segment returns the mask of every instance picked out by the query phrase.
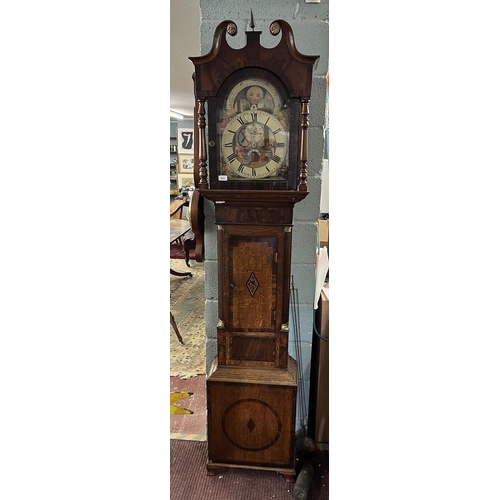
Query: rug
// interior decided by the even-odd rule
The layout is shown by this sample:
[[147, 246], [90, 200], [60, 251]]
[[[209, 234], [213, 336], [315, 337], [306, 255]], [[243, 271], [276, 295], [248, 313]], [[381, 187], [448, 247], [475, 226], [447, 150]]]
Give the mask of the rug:
[[[185, 256], [184, 251], [181, 245], [181, 244], [175, 242], [170, 244], [170, 259], [180, 259], [184, 260]], [[195, 250], [189, 250], [189, 254], [190, 264], [191, 266], [191, 260], [195, 260]]]
[[186, 271], [192, 272], [193, 277], [177, 277], [170, 274], [170, 310], [173, 314], [184, 344], [180, 344], [171, 325], [170, 329], [170, 375], [187, 378], [206, 373], [206, 353], [205, 312], [204, 265], [191, 260], [189, 269], [181, 260], [170, 260], [171, 268], [181, 272]]

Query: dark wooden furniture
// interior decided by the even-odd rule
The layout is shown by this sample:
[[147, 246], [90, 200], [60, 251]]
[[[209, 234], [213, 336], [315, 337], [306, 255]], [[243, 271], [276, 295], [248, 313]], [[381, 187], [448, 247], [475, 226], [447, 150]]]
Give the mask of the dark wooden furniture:
[[188, 206], [187, 215], [187, 219], [190, 225], [190, 231], [186, 232], [177, 240], [182, 246], [185, 256], [186, 265], [190, 268], [189, 259], [189, 254], [190, 250], [195, 250], [195, 260], [202, 263], [204, 256], [204, 220], [203, 199], [197, 188], [192, 195], [191, 199], [175, 199], [170, 204], [170, 219], [183, 219], [183, 208]]
[[178, 340], [182, 344], [184, 344], [182, 337], [179, 331], [174, 317], [172, 313], [170, 311], [170, 323], [173, 328]]
[[197, 241], [195, 233], [194, 233], [191, 228], [188, 232], [183, 235], [182, 240], [182, 245], [183, 251], [185, 255], [185, 262], [188, 267], [190, 267], [189, 260], [189, 256], [190, 250], [196, 250], [196, 243]]
[[212, 48], [208, 55], [190, 58], [195, 66], [195, 145], [198, 170], [195, 183], [201, 195], [215, 204], [215, 221], [217, 225], [218, 297], [217, 353], [207, 377], [208, 435], [207, 473], [211, 475], [220, 467], [256, 468], [280, 472], [289, 482], [295, 479], [295, 416], [297, 385], [297, 365], [288, 353], [290, 279], [293, 206], [307, 196], [308, 118], [312, 71], [319, 57], [303, 55], [296, 50], [291, 27], [283, 20], [271, 22], [270, 30], [273, 35], [281, 34], [281, 40], [273, 49], [260, 46], [260, 31], [254, 31], [253, 14], [246, 46], [240, 49], [230, 48], [225, 36], [237, 33], [235, 22], [223, 21], [216, 29]]
[[[170, 219], [170, 243], [174, 242], [181, 239], [184, 235], [190, 231], [190, 225], [188, 220], [182, 219]], [[174, 270], [170, 267], [170, 274], [177, 276], [192, 276], [192, 272], [179, 272]]]
[[[181, 239], [189, 230], [190, 232], [190, 226], [188, 221], [183, 219], [177, 218], [170, 218], [170, 243], [174, 242]], [[181, 344], [184, 344], [182, 337], [179, 331], [174, 317], [170, 311], [170, 322], [178, 339]], [[170, 274], [180, 277], [188, 276], [192, 276], [192, 272], [179, 272], [174, 270], [170, 267]], [[184, 203], [177, 208], [182, 208]]]
[[[187, 238], [184, 248], [185, 253], [191, 249], [195, 249], [195, 260], [198, 262], [203, 262], [204, 258], [204, 221], [205, 217], [204, 212], [204, 200], [198, 188], [196, 188], [191, 199], [189, 207], [189, 214], [188, 216], [191, 226], [193, 237]], [[195, 169], [194, 177], [196, 184], [199, 177], [199, 171]], [[197, 161], [198, 154], [195, 151], [195, 161]]]
[[170, 218], [173, 219], [180, 219], [184, 218], [182, 216], [183, 208], [188, 206], [189, 202], [187, 199], [175, 199], [170, 202]]

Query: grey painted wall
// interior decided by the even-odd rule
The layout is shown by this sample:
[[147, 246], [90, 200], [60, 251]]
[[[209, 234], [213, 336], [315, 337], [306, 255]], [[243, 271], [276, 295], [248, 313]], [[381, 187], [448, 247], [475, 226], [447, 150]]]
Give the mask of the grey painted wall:
[[[293, 2], [282, 0], [256, 0], [251, 3], [239, 0], [224, 1], [200, 0], [201, 18], [201, 54], [206, 54], [211, 48], [215, 29], [220, 22], [227, 19], [235, 22], [238, 27], [238, 35], [229, 38], [228, 43], [235, 48], [242, 48], [246, 42], [245, 30], [249, 30], [250, 12], [252, 8], [257, 31], [262, 31], [261, 42], [263, 46], [272, 47], [280, 41], [269, 33], [269, 24], [276, 19], [284, 19], [290, 24], [294, 32], [297, 49], [304, 54], [321, 56], [318, 65], [313, 74], [313, 84], [310, 111], [308, 178], [309, 196], [295, 206], [292, 239], [292, 274], [299, 298], [298, 314], [299, 318], [300, 346], [296, 345], [293, 339], [295, 334], [291, 310], [290, 315], [290, 354], [297, 360], [297, 350], [302, 352], [302, 377], [306, 400], [309, 401], [309, 391], [315, 275], [315, 258], [318, 241], [317, 228], [321, 188], [321, 176], [325, 145], [324, 139], [326, 94], [326, 76], [328, 69], [328, 1], [324, 0], [318, 4], [306, 4], [304, 0]], [[207, 356], [207, 371], [216, 353], [216, 327], [218, 320], [217, 293], [217, 264], [216, 233], [213, 202], [205, 201], [205, 273]], [[304, 416], [298, 407], [297, 429]]]
[[173, 137], [177, 137], [177, 132], [178, 128], [193, 128], [194, 126], [194, 120], [191, 118], [192, 119], [176, 120], [171, 119], [170, 124], [170, 136]]

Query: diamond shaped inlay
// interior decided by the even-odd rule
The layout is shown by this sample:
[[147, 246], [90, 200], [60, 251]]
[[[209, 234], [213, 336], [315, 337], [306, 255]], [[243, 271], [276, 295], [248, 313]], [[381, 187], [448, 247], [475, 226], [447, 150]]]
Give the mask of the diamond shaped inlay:
[[259, 286], [259, 283], [254, 273], [252, 272], [248, 280], [247, 281], [246, 285], [249, 291], [252, 296], [253, 297], [257, 290]]
[[255, 426], [255, 424], [251, 418], [247, 424], [248, 430], [249, 428], [250, 433], [254, 430]]

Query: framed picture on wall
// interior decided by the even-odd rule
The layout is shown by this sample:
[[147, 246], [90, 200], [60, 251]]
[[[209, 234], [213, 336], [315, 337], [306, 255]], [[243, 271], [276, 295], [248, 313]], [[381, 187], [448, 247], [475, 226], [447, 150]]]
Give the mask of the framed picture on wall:
[[189, 173], [193, 174], [194, 170], [194, 156], [192, 155], [181, 154], [179, 155], [178, 156], [178, 172], [181, 173]]
[[184, 186], [190, 186], [194, 188], [194, 176], [193, 174], [180, 173], [177, 177], [177, 184], [179, 189]]
[[178, 153], [183, 154], [194, 154], [194, 129], [178, 128]]

